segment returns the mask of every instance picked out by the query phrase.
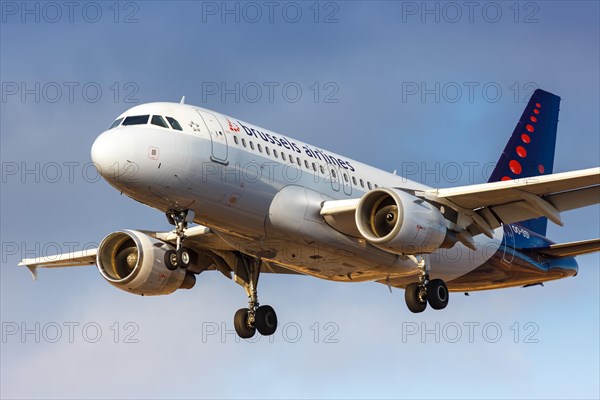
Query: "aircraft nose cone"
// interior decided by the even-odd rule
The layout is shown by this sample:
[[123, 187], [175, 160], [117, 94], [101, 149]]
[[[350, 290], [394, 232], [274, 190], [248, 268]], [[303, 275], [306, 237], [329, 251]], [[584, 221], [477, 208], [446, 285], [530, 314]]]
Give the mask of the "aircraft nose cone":
[[91, 149], [91, 158], [102, 177], [110, 181], [116, 179], [126, 171], [128, 165], [132, 163], [133, 148], [127, 135], [122, 132], [111, 132], [107, 131], [98, 136], [94, 142]]

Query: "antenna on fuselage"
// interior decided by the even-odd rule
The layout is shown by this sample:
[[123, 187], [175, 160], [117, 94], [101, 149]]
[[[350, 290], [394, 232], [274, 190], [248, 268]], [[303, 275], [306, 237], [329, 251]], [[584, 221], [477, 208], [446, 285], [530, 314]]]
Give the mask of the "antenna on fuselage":
[[185, 104], [185, 96], [186, 95], [182, 96], [181, 101], [180, 99], [180, 104]]

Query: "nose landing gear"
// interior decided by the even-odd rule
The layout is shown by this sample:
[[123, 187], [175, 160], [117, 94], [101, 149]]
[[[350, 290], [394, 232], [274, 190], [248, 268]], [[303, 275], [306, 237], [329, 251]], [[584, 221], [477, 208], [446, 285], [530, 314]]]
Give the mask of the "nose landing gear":
[[185, 230], [187, 229], [188, 219], [189, 215], [193, 221], [193, 211], [190, 215], [188, 210], [179, 211], [175, 210], [170, 210], [166, 212], [167, 221], [173, 225], [175, 225], [175, 234], [177, 235], [176, 248], [175, 250], [168, 250], [165, 254], [164, 260], [165, 264], [169, 270], [175, 270], [180, 267], [185, 269], [189, 267], [191, 259], [190, 252], [188, 249], [183, 247], [182, 244], [185, 238]]

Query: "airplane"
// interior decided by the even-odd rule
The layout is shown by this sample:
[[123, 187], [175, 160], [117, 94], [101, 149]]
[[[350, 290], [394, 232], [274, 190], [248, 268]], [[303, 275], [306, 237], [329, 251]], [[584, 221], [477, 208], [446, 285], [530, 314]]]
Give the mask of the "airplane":
[[600, 203], [600, 167], [553, 174], [560, 97], [540, 89], [532, 94], [487, 183], [448, 188], [433, 188], [283, 135], [201, 107], [180, 103], [161, 102], [136, 105], [117, 117], [109, 128], [97, 137], [91, 148], [91, 157], [102, 177], [122, 194], [164, 213], [173, 230], [155, 231], [125, 229], [107, 234], [96, 249], [22, 260], [18, 266], [27, 266], [36, 280], [38, 268], [96, 265], [102, 277], [119, 289], [139, 295], [164, 295], [194, 287], [197, 274], [214, 269], [245, 288], [249, 306], [236, 311], [233, 324], [240, 338], [274, 334], [278, 319], [273, 307], [259, 304], [257, 287], [261, 273], [298, 274], [340, 282], [378, 282], [391, 288], [403, 288], [408, 309], [414, 313], [423, 312], [428, 305], [436, 311], [447, 307], [450, 292], [465, 292], [521, 286], [526, 287], [576, 275], [578, 267], [575, 256], [600, 250], [600, 238], [557, 244], [545, 237], [548, 220], [562, 226], [561, 212]]

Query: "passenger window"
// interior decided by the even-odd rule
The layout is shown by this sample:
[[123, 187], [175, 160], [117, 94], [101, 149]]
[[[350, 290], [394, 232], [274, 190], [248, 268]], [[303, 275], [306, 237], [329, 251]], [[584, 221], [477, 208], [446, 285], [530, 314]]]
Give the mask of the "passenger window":
[[320, 171], [322, 175], [323, 174], [324, 176], [325, 172], [324, 167], [322, 165], [318, 166], [320, 167]]
[[149, 115], [142, 115], [138, 116], [132, 116], [126, 117], [122, 124], [123, 126], [136, 125], [142, 125], [147, 124], [149, 119]]
[[246, 141], [243, 137], [242, 139], [242, 143], [243, 147], [244, 147], [248, 146], [246, 145]]
[[123, 118], [119, 118], [115, 120], [108, 129], [109, 130], [114, 128], [120, 125], [120, 124], [123, 120]]
[[239, 140], [237, 136], [234, 136], [234, 141], [237, 146], [239, 144]]
[[376, 188], [380, 187], [376, 184], [374, 184], [374, 187]]
[[348, 176], [346, 173], [343, 174], [345, 182], [348, 182], [349, 181]]
[[331, 169], [331, 176], [332, 178], [336, 178], [337, 177], [336, 174], [335, 170]]
[[298, 166], [300, 166], [301, 168], [302, 164], [301, 161], [299, 157], [296, 157], [296, 159]]
[[313, 162], [312, 165], [313, 170], [316, 172], [317, 170], [316, 164]]
[[364, 182], [361, 178], [359, 181], [360, 183], [360, 185], [363, 189], [364, 187]]
[[262, 148], [261, 144], [257, 144], [258, 151], [261, 153], [262, 153]]
[[292, 163], [294, 163], [294, 160], [292, 155], [290, 153], [289, 157], [289, 161]]
[[178, 121], [171, 117], [166, 116], [168, 117], [166, 117], [167, 120], [170, 124], [172, 128], [176, 130], [183, 131], [182, 127], [181, 126], [178, 122]]
[[372, 186], [370, 182], [367, 182], [368, 189], [371, 190], [372, 188]]
[[169, 129], [169, 127], [165, 121], [162, 117], [158, 115], [154, 115], [151, 120], [151, 124], [163, 127]]
[[355, 186], [357, 185], [357, 182], [356, 177], [352, 176], [352, 181]]
[[270, 155], [270, 150], [268, 146], [265, 146], [265, 151], [267, 155]]
[[253, 151], [255, 149], [253, 141], [249, 141], [250, 147]]
[[308, 169], [309, 169], [309, 165], [307, 160], [304, 160], [305, 167]]
[[274, 157], [277, 158], [278, 158], [278, 151], [275, 149], [274, 148], [273, 153]]

